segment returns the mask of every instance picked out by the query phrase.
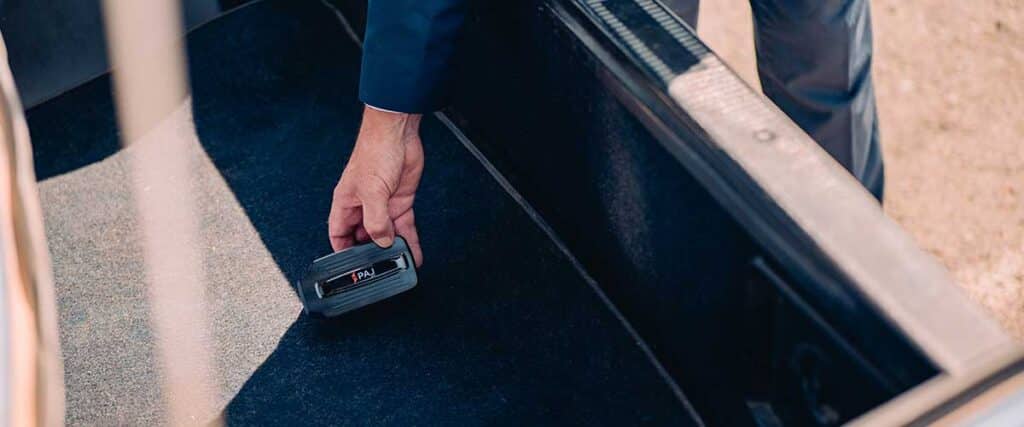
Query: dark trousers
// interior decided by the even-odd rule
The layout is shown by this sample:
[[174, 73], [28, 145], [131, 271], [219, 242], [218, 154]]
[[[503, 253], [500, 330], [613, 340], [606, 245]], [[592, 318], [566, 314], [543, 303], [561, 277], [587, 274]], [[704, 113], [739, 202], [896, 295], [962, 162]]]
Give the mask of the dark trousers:
[[[751, 0], [755, 31], [755, 41], [759, 78], [765, 95], [770, 99], [863, 184], [878, 200], [882, 199], [884, 183], [883, 159], [880, 147], [875, 100], [871, 75], [872, 43], [871, 21], [868, 0]], [[667, 0], [667, 4], [682, 18], [695, 28], [700, 0]]]

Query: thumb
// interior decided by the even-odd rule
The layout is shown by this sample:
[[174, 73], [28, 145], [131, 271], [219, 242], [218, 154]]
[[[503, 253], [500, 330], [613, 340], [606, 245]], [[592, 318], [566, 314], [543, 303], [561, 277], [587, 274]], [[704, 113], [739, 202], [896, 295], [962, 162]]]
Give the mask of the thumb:
[[370, 237], [378, 246], [386, 248], [391, 246], [394, 240], [395, 232], [393, 222], [389, 215], [388, 203], [390, 198], [389, 192], [384, 184], [367, 186], [359, 196], [362, 202], [363, 216], [363, 225]]

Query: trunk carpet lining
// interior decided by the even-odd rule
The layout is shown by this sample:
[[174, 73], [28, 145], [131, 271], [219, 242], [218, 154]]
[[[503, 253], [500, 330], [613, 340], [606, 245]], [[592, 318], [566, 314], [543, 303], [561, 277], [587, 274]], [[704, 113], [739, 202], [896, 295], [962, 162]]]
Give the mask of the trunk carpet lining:
[[[427, 259], [417, 289], [324, 326], [302, 317], [292, 286], [311, 260], [329, 251], [325, 223], [331, 191], [351, 149], [361, 107], [356, 97], [359, 52], [329, 10], [313, 1], [268, 1], [246, 6], [191, 33], [188, 38], [193, 112], [198, 139], [190, 141], [194, 174], [187, 183], [196, 194], [205, 272], [205, 299], [217, 407], [228, 424], [432, 424], [449, 425], [510, 424], [693, 424], [697, 422], [632, 336], [560, 250], [448, 129], [436, 119], [425, 120], [423, 136], [428, 162], [415, 209]], [[118, 148], [108, 76], [104, 76], [28, 111], [56, 277], [66, 375], [69, 424], [150, 423], [163, 419], [159, 372], [149, 328], [144, 269], [127, 168], [134, 151], [145, 147]], [[219, 414], [196, 414], [206, 420]]]

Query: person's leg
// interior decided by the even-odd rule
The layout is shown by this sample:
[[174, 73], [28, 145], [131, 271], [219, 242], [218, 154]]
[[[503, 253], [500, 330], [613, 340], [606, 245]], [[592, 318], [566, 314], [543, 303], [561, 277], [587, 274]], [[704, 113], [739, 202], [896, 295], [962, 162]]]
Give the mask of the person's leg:
[[881, 201], [884, 184], [884, 178], [873, 86], [870, 72], [872, 56], [872, 36], [868, 0], [751, 0], [755, 24], [755, 38], [759, 76], [765, 94], [827, 151], [863, 183], [869, 191]]
[[694, 29], [697, 29], [699, 6], [699, 0], [665, 0], [665, 5]]

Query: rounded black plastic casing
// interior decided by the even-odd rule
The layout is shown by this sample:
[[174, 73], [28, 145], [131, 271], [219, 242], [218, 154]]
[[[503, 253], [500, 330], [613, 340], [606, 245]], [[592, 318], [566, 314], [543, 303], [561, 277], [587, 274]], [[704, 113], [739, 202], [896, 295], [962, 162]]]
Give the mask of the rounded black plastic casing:
[[[372, 242], [354, 247], [319, 258], [308, 268], [303, 278], [298, 284], [298, 293], [307, 314], [313, 317], [323, 318], [337, 316], [390, 297], [413, 288], [417, 283], [417, 275], [413, 258], [405, 240], [397, 235], [394, 242], [390, 248], [381, 248]], [[379, 262], [400, 257], [405, 266], [392, 273], [363, 280], [334, 295], [322, 296], [318, 289], [318, 285], [345, 274], [354, 272]]]

